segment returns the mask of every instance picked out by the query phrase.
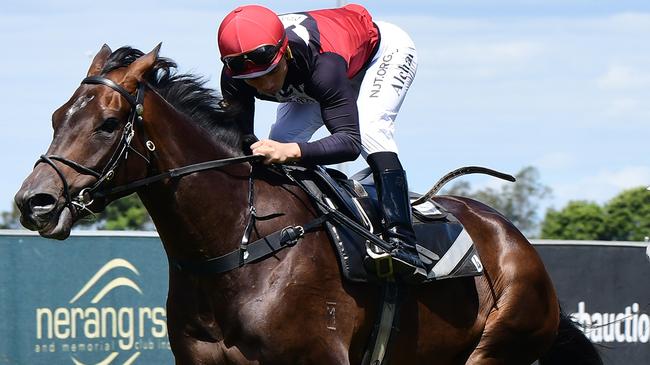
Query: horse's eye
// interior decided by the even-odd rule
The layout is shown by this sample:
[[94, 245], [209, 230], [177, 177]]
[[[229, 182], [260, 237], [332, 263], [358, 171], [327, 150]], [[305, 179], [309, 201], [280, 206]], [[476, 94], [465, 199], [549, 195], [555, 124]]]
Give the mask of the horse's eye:
[[107, 133], [111, 133], [116, 129], [119, 124], [119, 120], [115, 118], [107, 118], [97, 129], [98, 131], [102, 131]]

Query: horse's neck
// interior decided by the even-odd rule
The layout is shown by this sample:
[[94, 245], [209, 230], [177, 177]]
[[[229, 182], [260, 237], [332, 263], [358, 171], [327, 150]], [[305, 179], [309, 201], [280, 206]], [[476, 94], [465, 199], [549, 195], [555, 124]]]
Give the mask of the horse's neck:
[[165, 101], [158, 94], [147, 94], [145, 101], [144, 127], [149, 138], [156, 145], [155, 158], [156, 167], [163, 170], [219, 158], [231, 157], [232, 153], [227, 151], [227, 148], [216, 143], [209, 133]]
[[[211, 257], [230, 249], [239, 234], [238, 228], [246, 211], [247, 198], [248, 169], [247, 165], [235, 165], [221, 170], [212, 170], [191, 174], [178, 179], [155, 184], [141, 192], [140, 196], [155, 223], [168, 255], [178, 258], [200, 258]], [[156, 146], [154, 166], [160, 171], [176, 168], [210, 160], [231, 157], [225, 148], [218, 146], [205, 130], [189, 120], [156, 95], [145, 101], [145, 114], [150, 107], [153, 115], [145, 116], [145, 129], [149, 138]]]

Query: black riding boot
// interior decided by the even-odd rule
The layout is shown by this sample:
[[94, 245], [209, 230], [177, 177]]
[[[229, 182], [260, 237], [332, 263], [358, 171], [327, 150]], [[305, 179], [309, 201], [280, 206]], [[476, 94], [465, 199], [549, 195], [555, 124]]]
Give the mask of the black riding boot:
[[393, 246], [390, 253], [393, 258], [415, 267], [424, 268], [415, 247], [416, 239], [412, 224], [411, 211], [406, 175], [396, 154], [392, 152], [379, 152], [368, 155], [367, 161], [372, 170], [383, 219], [384, 230], [383, 235], [385, 240]]

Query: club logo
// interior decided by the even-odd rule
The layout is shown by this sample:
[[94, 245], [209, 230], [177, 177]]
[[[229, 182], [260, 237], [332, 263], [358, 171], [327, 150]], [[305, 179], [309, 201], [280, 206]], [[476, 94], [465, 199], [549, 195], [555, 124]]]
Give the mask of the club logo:
[[[144, 295], [142, 288], [137, 283], [140, 273], [134, 265], [122, 258], [116, 258], [103, 265], [71, 298], [65, 305], [58, 307], [40, 307], [35, 310], [36, 329], [35, 333], [36, 339], [34, 351], [38, 353], [62, 353], [68, 356], [73, 365], [106, 365], [116, 363], [127, 365], [134, 364], [145, 351], [160, 350], [169, 350], [169, 343], [167, 339], [166, 310], [162, 307], [150, 307], [138, 305]], [[114, 303], [121, 303], [118, 308]], [[124, 307], [124, 303], [131, 304]]]

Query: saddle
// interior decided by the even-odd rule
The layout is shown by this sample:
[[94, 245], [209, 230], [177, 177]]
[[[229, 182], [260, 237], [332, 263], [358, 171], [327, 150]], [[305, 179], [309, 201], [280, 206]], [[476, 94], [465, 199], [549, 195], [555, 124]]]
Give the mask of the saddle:
[[[471, 238], [462, 225], [453, 215], [431, 201], [413, 206], [412, 213], [414, 229], [418, 243], [416, 248], [423, 263], [430, 268], [425, 281], [481, 275], [484, 270]], [[284, 172], [305, 189], [316, 202], [321, 213], [325, 214], [334, 209], [378, 238], [382, 230], [381, 217], [377, 195], [370, 169], [366, 168], [350, 178], [338, 170], [318, 166], [310, 169], [298, 166], [284, 166]], [[342, 224], [337, 220], [327, 220], [325, 224], [338, 257], [343, 276], [348, 280], [354, 282], [368, 283], [384, 281], [393, 277], [391, 258], [389, 254], [347, 224]], [[410, 192], [411, 200], [415, 200], [422, 195]]]

